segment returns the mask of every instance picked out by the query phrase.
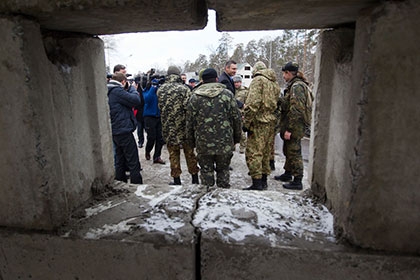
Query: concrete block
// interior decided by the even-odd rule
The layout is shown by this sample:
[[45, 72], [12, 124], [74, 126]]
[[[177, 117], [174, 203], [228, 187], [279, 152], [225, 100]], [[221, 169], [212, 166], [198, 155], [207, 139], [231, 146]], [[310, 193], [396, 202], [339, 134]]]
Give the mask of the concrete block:
[[111, 136], [108, 108], [106, 98], [105, 65], [102, 41], [96, 38], [60, 33], [50, 33], [42, 35], [38, 24], [18, 17], [12, 18], [0, 18], [0, 34], [2, 39], [0, 71], [3, 77], [0, 81], [1, 94], [0, 99], [0, 126], [2, 133], [0, 139], [0, 178], [1, 184], [0, 209], [0, 225], [33, 229], [52, 229], [63, 223], [74, 209], [80, 205], [91, 196], [91, 187], [100, 186], [112, 182], [113, 172]]
[[112, 34], [133, 32], [152, 31], [181, 30], [195, 30], [204, 28], [207, 22], [207, 6], [205, 0], [151, 1], [125, 0], [124, 1], [106, 0], [99, 1], [81, 0], [65, 1], [39, 0], [35, 2], [31, 1], [14, 1], [5, 0], [0, 3], [0, 13], [5, 14], [17, 14], [27, 16], [36, 19], [44, 29], [52, 30], [85, 33], [94, 35], [97, 34]]
[[415, 125], [420, 122], [420, 116], [417, 105], [420, 101], [420, 80], [413, 77], [420, 77], [420, 51], [418, 47], [420, 43], [420, 32], [417, 27], [420, 23], [420, 6], [417, 1], [405, 1], [403, 2], [388, 2], [382, 7], [364, 15], [357, 21], [354, 52], [352, 90], [353, 94], [360, 95], [360, 99], [357, 103], [359, 109], [357, 113], [359, 118], [357, 127], [353, 134], [358, 138], [354, 146], [354, 160], [350, 166], [352, 173], [352, 187], [347, 190], [345, 205], [348, 205], [343, 226], [346, 237], [355, 245], [382, 250], [416, 253], [420, 253], [420, 194], [418, 190], [420, 180], [415, 167], [420, 166], [420, 141], [420, 132]]
[[196, 279], [197, 235], [191, 223], [198, 199], [202, 196], [203, 189], [191, 186], [128, 185], [121, 183], [115, 183], [109, 193], [103, 195], [105, 199], [91, 201], [87, 208], [83, 207], [74, 213], [67, 225], [61, 228], [55, 233], [19, 232], [0, 230], [0, 279], [7, 279], [157, 279]]

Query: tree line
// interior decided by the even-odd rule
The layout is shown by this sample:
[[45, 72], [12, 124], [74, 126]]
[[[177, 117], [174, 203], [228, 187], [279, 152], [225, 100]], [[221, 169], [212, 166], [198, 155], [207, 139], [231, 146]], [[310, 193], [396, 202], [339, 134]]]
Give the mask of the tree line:
[[[310, 83], [314, 83], [315, 55], [318, 37], [321, 30], [315, 29], [310, 30], [284, 30], [281, 35], [274, 38], [263, 38], [258, 40], [252, 40], [245, 44], [242, 43], [234, 45], [232, 36], [226, 32], [222, 33], [221, 38], [219, 39], [217, 48], [209, 54], [199, 54], [197, 58], [193, 61], [188, 60], [182, 65], [176, 65], [184, 72], [194, 72], [198, 73], [201, 69], [211, 67], [215, 69], [220, 73], [223, 71], [224, 65], [227, 60], [232, 59], [239, 63], [249, 63], [252, 67], [257, 61], [261, 61], [276, 72], [278, 80], [281, 84], [283, 83], [281, 67], [289, 61], [296, 61]], [[115, 50], [115, 40], [111, 37], [103, 38], [105, 45], [105, 51]], [[167, 69], [156, 69], [156, 73], [160, 74], [164, 74]], [[107, 64], [107, 68], [111, 67]]]
[[290, 61], [294, 61], [298, 62], [309, 82], [313, 83], [314, 79], [315, 59], [315, 55], [318, 36], [321, 30], [284, 30], [283, 34], [273, 39], [269, 38], [263, 38], [257, 41], [252, 39], [245, 45], [241, 43], [234, 46], [232, 36], [228, 33], [223, 33], [219, 41], [218, 47], [208, 55], [200, 54], [195, 61], [186, 61], [182, 67], [183, 72], [199, 72], [202, 68], [212, 67], [219, 71], [223, 70], [224, 65], [227, 60], [232, 59], [239, 63], [248, 63], [252, 66], [258, 61], [264, 62], [268, 67], [273, 69], [276, 73], [279, 81], [282, 82], [282, 74], [281, 69], [283, 65]]

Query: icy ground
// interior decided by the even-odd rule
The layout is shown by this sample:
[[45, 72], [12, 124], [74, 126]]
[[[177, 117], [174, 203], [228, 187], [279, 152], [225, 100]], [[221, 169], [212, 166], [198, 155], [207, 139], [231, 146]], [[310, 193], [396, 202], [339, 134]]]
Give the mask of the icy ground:
[[166, 165], [156, 164], [145, 159], [144, 148], [139, 149], [144, 185], [122, 184], [124, 189], [128, 190], [131, 195], [125, 194], [105, 201], [86, 209], [82, 221], [90, 220], [89, 227], [79, 232], [84, 238], [93, 239], [103, 238], [123, 233], [163, 234], [172, 238], [178, 242], [187, 242], [196, 227], [205, 236], [229, 243], [240, 244], [249, 242], [266, 244], [270, 246], [277, 246], [307, 243], [334, 243], [333, 218], [325, 206], [317, 202], [311, 197], [308, 184], [305, 179], [304, 191], [291, 191], [283, 189], [280, 182], [273, 180], [274, 175], [282, 174], [284, 158], [280, 153], [276, 153], [276, 170], [268, 178], [268, 191], [245, 191], [241, 189], [252, 184], [245, 161], [245, 155], [235, 151], [231, 165], [231, 189], [214, 188], [207, 192], [205, 187], [191, 184], [191, 177], [188, 173], [183, 155], [181, 156], [183, 173], [181, 176], [182, 186], [169, 186], [168, 183], [172, 181], [166, 147], [162, 151], [162, 158], [166, 161]]

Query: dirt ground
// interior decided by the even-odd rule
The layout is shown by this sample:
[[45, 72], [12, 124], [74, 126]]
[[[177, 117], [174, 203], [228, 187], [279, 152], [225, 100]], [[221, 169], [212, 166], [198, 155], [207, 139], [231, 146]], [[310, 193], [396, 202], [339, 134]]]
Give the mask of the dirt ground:
[[[170, 175], [170, 166], [168, 152], [165, 144], [162, 150], [162, 155], [161, 157], [167, 164], [154, 164], [152, 160], [145, 160], [145, 147], [139, 149], [139, 157], [143, 171], [142, 170], [143, 182], [146, 184], [167, 184], [173, 181], [172, 177]], [[248, 170], [245, 159], [245, 154], [239, 154], [239, 145], [236, 145], [236, 150], [233, 155], [231, 163], [232, 170], [231, 172], [230, 183], [232, 189], [241, 189], [251, 185], [252, 181], [248, 174]], [[279, 175], [283, 173], [283, 167], [285, 160], [282, 151], [282, 142], [281, 140], [277, 135], [275, 145], [275, 164], [276, 170], [273, 171], [269, 177], [268, 182], [268, 190], [289, 191], [282, 188], [282, 182], [274, 180], [274, 175]], [[304, 190], [310, 187], [307, 181], [307, 168], [308, 156], [309, 140], [305, 138], [302, 142], [302, 150], [304, 162]], [[182, 170], [181, 179], [182, 184], [191, 184], [191, 176], [188, 172], [184, 156], [181, 151], [181, 166]]]

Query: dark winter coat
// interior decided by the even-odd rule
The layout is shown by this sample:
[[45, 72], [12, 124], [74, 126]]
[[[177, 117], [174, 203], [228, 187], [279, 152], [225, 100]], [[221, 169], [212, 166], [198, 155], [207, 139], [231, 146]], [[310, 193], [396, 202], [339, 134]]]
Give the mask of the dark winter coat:
[[235, 88], [234, 83], [230, 76], [224, 72], [223, 72], [218, 79], [218, 82], [224, 84], [228, 90], [230, 90], [235, 96]]
[[137, 121], [134, 115], [133, 111], [133, 107], [141, 105], [140, 98], [136, 90], [132, 87], [129, 88], [128, 91], [124, 90], [121, 83], [111, 80], [108, 84], [108, 102], [110, 109], [110, 114], [112, 130], [112, 135], [120, 135], [128, 133], [132, 133], [137, 127]]

